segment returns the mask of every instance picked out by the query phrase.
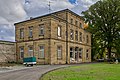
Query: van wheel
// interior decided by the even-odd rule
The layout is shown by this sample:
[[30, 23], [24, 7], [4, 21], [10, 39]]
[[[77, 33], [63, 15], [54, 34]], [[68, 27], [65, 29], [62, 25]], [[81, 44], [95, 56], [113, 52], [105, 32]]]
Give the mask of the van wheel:
[[24, 65], [27, 67], [30, 65], [26, 64]]
[[30, 66], [33, 66], [33, 64], [30, 64]]

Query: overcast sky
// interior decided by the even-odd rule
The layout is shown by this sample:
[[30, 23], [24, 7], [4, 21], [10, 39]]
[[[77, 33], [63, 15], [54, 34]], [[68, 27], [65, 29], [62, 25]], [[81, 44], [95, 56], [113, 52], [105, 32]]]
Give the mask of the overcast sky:
[[15, 41], [15, 30], [14, 23], [22, 21], [29, 19], [29, 17], [35, 17], [47, 14], [49, 13], [49, 6], [48, 8], [49, 1], [51, 2], [51, 10], [52, 10], [51, 12], [62, 10], [67, 8], [71, 10], [80, 15], [82, 11], [84, 11], [88, 9], [90, 5], [94, 4], [94, 3], [99, 0], [95, 0], [0, 0], [0, 40], [13, 41]]

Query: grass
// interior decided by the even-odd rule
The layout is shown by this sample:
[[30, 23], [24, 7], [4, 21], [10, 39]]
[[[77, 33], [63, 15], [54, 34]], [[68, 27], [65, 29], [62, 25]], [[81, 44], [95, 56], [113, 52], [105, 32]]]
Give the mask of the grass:
[[102, 63], [98, 64], [86, 64], [74, 66], [72, 66], [65, 68], [60, 69], [53, 71], [50, 72], [46, 74], [42, 77], [41, 76], [40, 80], [119, 80], [120, 78], [120, 64], [111, 64]]

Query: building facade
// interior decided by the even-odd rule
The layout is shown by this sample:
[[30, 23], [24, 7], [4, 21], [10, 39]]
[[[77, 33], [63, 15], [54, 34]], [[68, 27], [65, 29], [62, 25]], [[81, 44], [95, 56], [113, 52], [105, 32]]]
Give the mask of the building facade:
[[20, 22], [15, 24], [16, 32], [16, 49], [17, 61], [18, 61], [22, 62], [24, 57], [36, 57], [38, 65], [39, 64], [64, 64], [68, 63], [68, 64], [72, 63], [91, 62], [91, 34], [85, 30], [84, 29], [84, 21], [81, 17], [70, 10], [68, 9], [64, 9], [66, 10], [63, 10], [49, 14], [35, 18], [26, 21]]
[[15, 42], [3, 41], [0, 40], [0, 63], [11, 62], [15, 62], [16, 58], [14, 57], [16, 57], [15, 52]]

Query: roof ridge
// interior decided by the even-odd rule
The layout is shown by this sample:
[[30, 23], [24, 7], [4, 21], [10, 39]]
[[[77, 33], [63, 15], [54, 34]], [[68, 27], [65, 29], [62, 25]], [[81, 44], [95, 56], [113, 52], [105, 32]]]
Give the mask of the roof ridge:
[[60, 10], [50, 13], [43, 15], [33, 18], [23, 21], [16, 23], [14, 25], [25, 22], [29, 21], [40, 18], [41, 17], [47, 16], [57, 13], [64, 11], [68, 11], [76, 15], [77, 16], [81, 17], [82, 20], [82, 17], [76, 13], [71, 10], [67, 8], [67, 9]]

